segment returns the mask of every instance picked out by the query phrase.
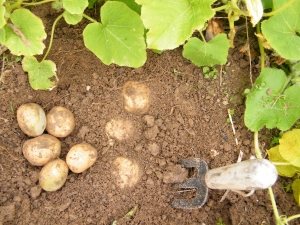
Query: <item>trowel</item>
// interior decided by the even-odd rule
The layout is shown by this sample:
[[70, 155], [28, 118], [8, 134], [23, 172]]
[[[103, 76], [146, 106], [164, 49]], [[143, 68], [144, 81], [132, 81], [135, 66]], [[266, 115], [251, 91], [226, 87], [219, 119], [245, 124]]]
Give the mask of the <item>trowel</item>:
[[199, 158], [192, 158], [188, 159], [184, 159], [179, 162], [184, 168], [194, 168], [197, 170], [195, 178], [190, 178], [182, 183], [173, 185], [174, 188], [185, 189], [197, 189], [196, 197], [191, 200], [183, 199], [175, 199], [171, 201], [172, 207], [177, 208], [190, 209], [202, 207], [207, 200], [208, 194], [208, 189], [235, 190], [235, 191], [252, 190], [266, 189], [272, 186], [276, 182], [278, 175], [276, 167], [268, 160], [264, 159], [251, 159], [225, 166], [209, 170], [206, 162]]

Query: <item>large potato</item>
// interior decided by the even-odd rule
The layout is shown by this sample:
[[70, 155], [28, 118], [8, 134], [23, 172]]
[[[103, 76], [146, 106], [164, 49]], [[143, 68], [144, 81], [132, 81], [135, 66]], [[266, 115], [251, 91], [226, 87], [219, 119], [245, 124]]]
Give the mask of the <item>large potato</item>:
[[47, 134], [43, 134], [43, 135], [27, 140], [23, 145], [22, 151], [24, 156], [32, 165], [39, 166], [43, 166], [60, 155], [61, 151], [61, 142], [56, 138], [51, 135]]
[[44, 111], [41, 107], [40, 105], [33, 103], [28, 103], [20, 106], [17, 111], [17, 119], [19, 126], [24, 133], [28, 135], [33, 137], [41, 135], [44, 131], [46, 127], [46, 116]]
[[137, 163], [130, 159], [122, 157], [119, 157], [114, 160], [112, 170], [112, 175], [114, 176], [116, 183], [121, 189], [126, 188], [131, 188], [135, 186], [137, 184], [141, 177], [142, 173], [142, 171], [140, 167]]
[[52, 161], [51, 161], [44, 166], [40, 172], [39, 177], [39, 183], [42, 188], [46, 191], [55, 191], [59, 189], [63, 186], [66, 181], [68, 174], [68, 167], [65, 161], [64, 161], [60, 159], [56, 159]]
[[94, 147], [89, 144], [85, 143], [81, 143], [74, 146], [70, 149], [66, 157], [66, 161], [68, 166], [72, 172], [76, 173], [80, 173], [84, 171], [90, 167], [96, 162], [97, 156], [97, 151]]
[[150, 89], [145, 85], [141, 83], [132, 81], [129, 81], [124, 84], [122, 93], [124, 100], [124, 107], [128, 112], [136, 114], [143, 114], [147, 112], [150, 106]]
[[68, 109], [64, 107], [58, 106], [54, 107], [53, 107], [47, 115], [47, 124], [46, 129], [48, 133], [56, 137], [65, 137], [69, 135], [74, 129], [75, 125], [75, 121], [73, 113]]

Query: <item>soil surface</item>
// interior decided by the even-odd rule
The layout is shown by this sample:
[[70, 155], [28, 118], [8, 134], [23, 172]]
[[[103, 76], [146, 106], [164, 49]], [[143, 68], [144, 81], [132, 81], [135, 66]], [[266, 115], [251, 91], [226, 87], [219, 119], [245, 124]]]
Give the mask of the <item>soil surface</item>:
[[[85, 20], [75, 26], [69, 26], [63, 21], [59, 22], [55, 33], [53, 46], [48, 58], [56, 63], [59, 80], [58, 87], [50, 91], [35, 91], [30, 87], [27, 76], [19, 63], [5, 64], [3, 70], [11, 70], [0, 88], [0, 224], [52, 224], [99, 224], [110, 225], [116, 220], [121, 224], [172, 224], [176, 225], [217, 224], [220, 217], [225, 225], [275, 224], [271, 203], [266, 189], [257, 191], [250, 197], [246, 198], [230, 191], [224, 201], [219, 202], [226, 190], [209, 190], [208, 199], [203, 207], [194, 209], [174, 209], [170, 204], [170, 200], [183, 198], [190, 199], [196, 195], [194, 191], [173, 189], [172, 183], [181, 182], [191, 176], [191, 172], [177, 164], [180, 160], [188, 158], [202, 158], [210, 169], [231, 164], [236, 162], [240, 151], [244, 153], [243, 160], [249, 159], [251, 155], [255, 155], [253, 144], [253, 134], [243, 124], [244, 101], [243, 92], [245, 88], [251, 88], [248, 55], [239, 51], [246, 43], [245, 29], [239, 29], [240, 37], [235, 40], [236, 49], [230, 50], [227, 66], [218, 67], [217, 79], [205, 79], [201, 69], [182, 57], [182, 48], [164, 52], [161, 56], [148, 50], [148, 60], [142, 68], [135, 69], [113, 65], [106, 66], [92, 53], [83, 46], [82, 31], [87, 24]], [[22, 144], [30, 138], [21, 131], [16, 121], [16, 111], [19, 106], [30, 101], [42, 106], [46, 113], [56, 106], [65, 106], [73, 112], [76, 120], [75, 130], [66, 138], [60, 138], [62, 145], [61, 159], [65, 159], [68, 150], [77, 143], [87, 142], [98, 150], [98, 158], [95, 164], [85, 172], [77, 174], [70, 171], [65, 185], [56, 192], [47, 192], [41, 189], [38, 182], [38, 177], [41, 167], [33, 166], [22, 155]], [[122, 87], [127, 81], [137, 81], [147, 86], [150, 90], [150, 109], [142, 115], [129, 113], [124, 109]], [[300, 212], [291, 193], [286, 193], [280, 184], [291, 182], [280, 178], [273, 188], [280, 213], [289, 216]], [[117, 157], [124, 157], [139, 169], [139, 180], [134, 180], [128, 175], [129, 181], [133, 181], [132, 185], [120, 185], [121, 180], [116, 175], [116, 165], [115, 161]], [[112, 120], [125, 120], [133, 124], [133, 135], [125, 135], [127, 139], [121, 140], [115, 139], [106, 134], [105, 125]], [[33, 8], [34, 13], [43, 18], [49, 37], [51, 25], [58, 14], [45, 7]], [[259, 70], [256, 66], [259, 60], [257, 47], [255, 41], [251, 44], [252, 58], [253, 81]], [[268, 131], [262, 131], [259, 136], [262, 149], [268, 149], [271, 135]], [[236, 135], [234, 135], [231, 124], [227, 122], [228, 109], [234, 110], [233, 118]], [[135, 206], [137, 210], [132, 216], [123, 217]], [[300, 224], [299, 220], [290, 224]]]

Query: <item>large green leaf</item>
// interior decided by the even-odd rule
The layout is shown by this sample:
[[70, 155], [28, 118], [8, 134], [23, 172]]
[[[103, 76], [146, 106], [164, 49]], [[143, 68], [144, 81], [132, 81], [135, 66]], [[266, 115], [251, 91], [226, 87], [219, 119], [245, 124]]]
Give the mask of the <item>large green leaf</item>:
[[38, 54], [42, 54], [45, 47], [42, 41], [46, 38], [46, 34], [42, 20], [26, 9], [18, 9], [13, 11], [10, 18], [12, 23], [7, 24], [4, 26], [5, 32], [5, 41], [3, 44], [10, 50], [12, 54], [17, 55], [30, 55], [30, 56]]
[[71, 14], [82, 14], [87, 7], [88, 5], [88, 0], [63, 0], [63, 8]]
[[287, 132], [280, 138], [279, 143], [280, 143], [279, 148], [280, 155], [287, 161], [291, 163], [293, 165], [297, 167], [300, 167], [300, 129], [294, 129], [292, 130]]
[[5, 40], [5, 29], [4, 28], [0, 28], [0, 43], [3, 44], [4, 44]]
[[[296, 1], [288, 7], [262, 23], [262, 32], [269, 43], [274, 49], [277, 52], [284, 58], [294, 60], [300, 60], [300, 39], [299, 35], [300, 31], [300, 15], [299, 11], [300, 7], [300, 1]], [[290, 1], [291, 0], [273, 0], [273, 8], [274, 10], [278, 9]]]
[[140, 15], [141, 15], [141, 6], [136, 3], [135, 0], [108, 0], [111, 1], [116, 1], [125, 3], [129, 8], [136, 12]]
[[41, 62], [38, 62], [35, 57], [31, 56], [28, 56], [24, 58], [22, 62], [24, 71], [28, 71], [29, 80], [31, 87], [35, 90], [49, 90], [53, 89], [56, 85], [58, 81], [58, 79], [56, 75], [56, 67], [55, 63], [49, 60], [45, 60]]
[[295, 85], [284, 89], [287, 81], [287, 77], [282, 70], [266, 68], [261, 73], [254, 83], [253, 87], [247, 97], [246, 104], [245, 116], [244, 118], [246, 126], [252, 131], [259, 131], [264, 125], [268, 128], [277, 128], [284, 131], [290, 129], [290, 128], [300, 116], [300, 87]]
[[[298, 168], [292, 165], [276, 165], [276, 169], [277, 169], [279, 175], [282, 176], [289, 177], [293, 177], [296, 173], [300, 171], [300, 168]], [[269, 159], [271, 162], [290, 163], [284, 159], [281, 155], [279, 151], [279, 146], [275, 146], [277, 147], [274, 147], [269, 150], [267, 150], [267, 152], [269, 156]]]
[[92, 51], [95, 55], [101, 59], [104, 64], [108, 65], [112, 63], [115, 63], [121, 66], [136, 67], [142, 66], [146, 60], [146, 46], [144, 38], [144, 27], [138, 14], [130, 9], [123, 3], [115, 1], [113, 2], [107, 2], [101, 9], [101, 19], [102, 23], [94, 23], [87, 25], [83, 33], [85, 46]]
[[292, 184], [293, 195], [299, 207], [300, 205], [300, 179], [295, 179]]
[[68, 24], [75, 25], [81, 21], [83, 16], [81, 15], [83, 14], [71, 14], [67, 11], [66, 10], [63, 14], [63, 16], [65, 20]]
[[0, 0], [0, 29], [3, 28], [3, 27], [6, 23], [5, 17], [4, 17], [6, 10], [6, 9], [3, 5], [3, 3], [6, 1], [4, 0]]
[[142, 5], [141, 17], [145, 26], [149, 31], [147, 34], [147, 40], [148, 48], [160, 50], [173, 49], [184, 43], [192, 34], [196, 30], [201, 30], [204, 26], [205, 22], [214, 16], [214, 12], [211, 8], [211, 4], [216, 1], [214, 0], [152, 0], [135, 0], [138, 4]]
[[192, 61], [195, 65], [200, 66], [212, 66], [216, 64], [225, 64], [227, 60], [228, 50], [230, 46], [229, 42], [226, 35], [224, 34], [218, 34], [215, 38], [208, 42], [203, 42], [197, 38], [193, 37], [188, 40], [187, 44], [184, 45], [183, 56], [188, 59]]

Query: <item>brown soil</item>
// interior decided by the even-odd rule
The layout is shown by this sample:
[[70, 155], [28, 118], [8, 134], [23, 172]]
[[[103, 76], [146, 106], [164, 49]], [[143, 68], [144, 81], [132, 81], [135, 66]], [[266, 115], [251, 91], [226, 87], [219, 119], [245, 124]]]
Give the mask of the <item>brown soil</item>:
[[[255, 154], [253, 146], [253, 134], [243, 124], [244, 99], [242, 94], [245, 88], [251, 88], [248, 56], [238, 50], [246, 43], [246, 38], [236, 39], [236, 49], [230, 51], [227, 65], [222, 68], [227, 74], [218, 73], [218, 79], [205, 79], [200, 69], [181, 56], [182, 48], [165, 52], [161, 56], [148, 50], [148, 60], [142, 68], [136, 69], [102, 64], [100, 60], [84, 47], [81, 32], [87, 24], [86, 20], [75, 26], [70, 26], [61, 20], [56, 30], [53, 47], [48, 58], [56, 62], [59, 79], [58, 87], [51, 91], [35, 91], [30, 88], [27, 76], [17, 62], [12, 67], [8, 65], [4, 68], [12, 70], [5, 83], [0, 85], [0, 224], [101, 224], [110, 225], [115, 219], [120, 224], [169, 224], [192, 225], [201, 224], [214, 225], [221, 217], [224, 224], [275, 224], [271, 204], [266, 190], [256, 191], [249, 199], [231, 192], [223, 202], [219, 202], [225, 191], [209, 190], [208, 200], [202, 208], [186, 210], [172, 208], [169, 202], [175, 198], [191, 198], [193, 193], [173, 190], [171, 182], [187, 179], [186, 172], [176, 165], [179, 160], [187, 158], [200, 158], [206, 161], [210, 169], [236, 163], [240, 149], [244, 154], [244, 160]], [[31, 102], [40, 104], [47, 113], [53, 106], [65, 106], [74, 113], [76, 122], [75, 130], [66, 138], [61, 138], [62, 146], [61, 158], [64, 159], [69, 149], [74, 145], [84, 141], [94, 146], [98, 151], [98, 159], [92, 167], [81, 174], [69, 173], [66, 183], [60, 190], [53, 192], [45, 192], [38, 186], [38, 174], [41, 168], [31, 165], [22, 155], [22, 144], [29, 139], [19, 128], [16, 119], [16, 110], [21, 104]], [[139, 81], [151, 89], [151, 104], [147, 113], [143, 115], [130, 114], [124, 110], [122, 98], [122, 86], [128, 81]], [[119, 181], [113, 175], [114, 160], [120, 156], [131, 160], [139, 165], [142, 172], [140, 180], [135, 185], [121, 189], [118, 185]], [[134, 123], [134, 135], [126, 140], [110, 140], [105, 131], [105, 125], [113, 119], [125, 119]], [[275, 196], [281, 214], [291, 215], [300, 212], [291, 193], [285, 193], [279, 180], [274, 187]], [[38, 8], [34, 12], [42, 17], [47, 29], [57, 15], [46, 8]], [[260, 142], [263, 148], [267, 148], [271, 135], [268, 131], [261, 131]], [[233, 119], [236, 132], [235, 137], [230, 124], [225, 121], [228, 117], [227, 109], [234, 109]], [[253, 54], [252, 63], [254, 78], [258, 71], [255, 67], [258, 61], [258, 55]], [[135, 205], [138, 209], [132, 217], [123, 218]], [[257, 51], [256, 46], [252, 46], [253, 52]], [[238, 146], [234, 139], [238, 138]]]

